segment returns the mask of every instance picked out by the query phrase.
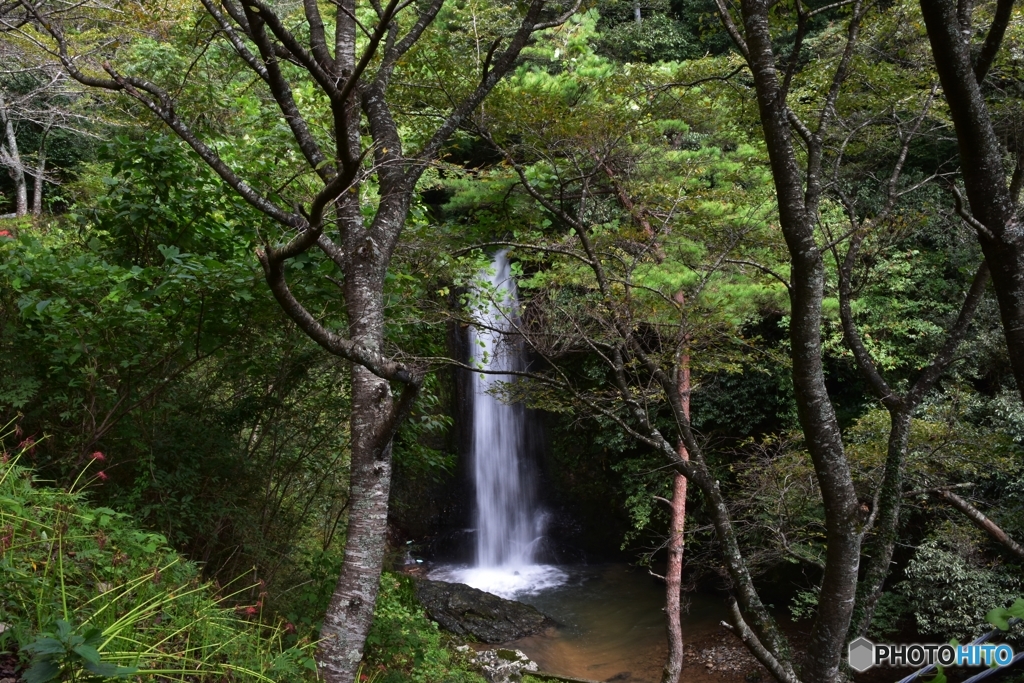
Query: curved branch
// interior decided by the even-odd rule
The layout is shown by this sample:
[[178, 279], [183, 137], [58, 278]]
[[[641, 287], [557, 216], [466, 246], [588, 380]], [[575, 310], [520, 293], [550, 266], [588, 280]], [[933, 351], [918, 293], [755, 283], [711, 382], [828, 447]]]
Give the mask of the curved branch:
[[556, 27], [561, 25], [570, 18], [578, 11], [582, 4], [582, 0], [576, 0], [571, 8], [551, 21], [539, 23], [534, 26], [534, 30], [542, 30]]
[[990, 68], [1001, 45], [1007, 27], [1011, 18], [1014, 0], [998, 0], [994, 17], [981, 50], [974, 65], [974, 74], [979, 85], [983, 82]]
[[728, 263], [739, 265], [748, 265], [757, 269], [774, 278], [786, 287], [787, 290], [791, 290], [790, 282], [777, 273], [773, 270], [761, 264], [752, 261], [740, 259], [727, 259], [729, 258], [723, 260]]
[[725, 626], [745, 644], [750, 651], [772, 674], [777, 680], [786, 683], [800, 683], [800, 681], [788, 667], [784, 667], [774, 655], [768, 651], [744, 620], [738, 604], [734, 598], [730, 597], [729, 602], [730, 614], [732, 618], [732, 624], [721, 622]]
[[256, 255], [263, 267], [268, 284], [277, 301], [293, 321], [312, 339], [319, 345], [331, 353], [361, 365], [383, 379], [402, 382], [404, 384], [415, 384], [416, 378], [405, 366], [386, 357], [381, 353], [352, 340], [340, 336], [327, 329], [306, 310], [295, 298], [287, 284], [285, 277], [285, 266], [283, 261], [271, 261], [263, 250], [258, 250]]
[[981, 301], [990, 278], [990, 270], [987, 262], [983, 261], [977, 269], [970, 288], [962, 304], [957, 320], [949, 331], [944, 345], [918, 377], [908, 394], [907, 399], [910, 405], [916, 405], [931, 388], [941, 374], [953, 360], [957, 349], [963, 341], [970, 323]]
[[877, 398], [890, 410], [898, 410], [903, 402], [903, 398], [893, 392], [882, 375], [862, 340], [853, 318], [851, 303], [852, 294], [851, 289], [852, 272], [863, 241], [863, 235], [856, 235], [851, 241], [850, 247], [839, 269], [839, 287], [840, 315], [844, 339], [847, 346], [851, 351], [862, 373], [867, 380]]

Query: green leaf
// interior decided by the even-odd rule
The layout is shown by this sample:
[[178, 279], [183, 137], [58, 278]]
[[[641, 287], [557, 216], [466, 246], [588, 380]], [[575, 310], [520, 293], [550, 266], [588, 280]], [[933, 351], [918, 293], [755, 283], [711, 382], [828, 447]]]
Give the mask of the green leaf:
[[63, 654], [66, 652], [64, 643], [56, 639], [48, 637], [41, 637], [21, 649], [31, 654], [41, 655], [56, 654]]
[[1008, 620], [1013, 616], [1007, 609], [999, 607], [992, 610], [987, 613], [985, 619], [990, 623], [1001, 630], [1009, 630], [1009, 625]]
[[1024, 599], [1017, 599], [1007, 610], [1008, 613], [1014, 617], [1024, 619]]
[[85, 631], [83, 644], [94, 647], [102, 641], [103, 637], [103, 633], [101, 629], [95, 627], [91, 627]]
[[57, 627], [57, 632], [56, 634], [57, 638], [66, 643], [67, 643], [73, 634], [74, 630], [70, 623], [64, 620], [58, 620], [56, 625]]
[[23, 678], [24, 683], [46, 683], [56, 678], [61, 673], [61, 669], [55, 662], [48, 660], [42, 660], [37, 662], [24, 673]]
[[90, 663], [99, 664], [101, 660], [101, 655], [95, 648], [88, 645], [82, 644], [73, 648], [73, 651]]

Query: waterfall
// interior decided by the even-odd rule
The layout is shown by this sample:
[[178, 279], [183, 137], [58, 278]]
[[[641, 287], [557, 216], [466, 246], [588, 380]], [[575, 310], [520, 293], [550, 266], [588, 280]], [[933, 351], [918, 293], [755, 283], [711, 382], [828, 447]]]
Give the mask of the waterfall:
[[[535, 542], [543, 533], [543, 517], [537, 509], [533, 476], [524, 459], [526, 438], [526, 414], [522, 405], [503, 402], [494, 392], [500, 383], [510, 381], [509, 375], [472, 373], [473, 434], [471, 454], [476, 492], [476, 565], [482, 568], [521, 567], [533, 564]], [[490, 270], [479, 273], [480, 293], [489, 299], [483, 309], [480, 326], [470, 328], [469, 337], [471, 365], [491, 373], [504, 373], [524, 370], [521, 346], [511, 333], [518, 323], [518, 297], [506, 251], [501, 251], [495, 257]]]
[[480, 323], [469, 329], [470, 365], [486, 372], [472, 372], [471, 391], [473, 433], [470, 453], [475, 489], [475, 511], [476, 561], [472, 567], [440, 567], [430, 573], [432, 578], [463, 583], [506, 597], [535, 592], [564, 583], [566, 574], [554, 566], [535, 564], [537, 546], [543, 536], [545, 516], [537, 501], [534, 468], [526, 456], [528, 430], [533, 428], [523, 405], [502, 401], [499, 384], [514, 380], [510, 373], [526, 369], [522, 345], [514, 331], [518, 323], [518, 295], [506, 250], [495, 255], [490, 267], [479, 273], [477, 291], [483, 301], [476, 316]]

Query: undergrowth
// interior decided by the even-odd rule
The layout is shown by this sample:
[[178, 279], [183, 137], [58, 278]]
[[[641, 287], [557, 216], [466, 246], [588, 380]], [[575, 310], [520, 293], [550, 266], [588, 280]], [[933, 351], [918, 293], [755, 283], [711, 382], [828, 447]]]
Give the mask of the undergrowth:
[[372, 625], [366, 641], [365, 660], [369, 670], [374, 672], [373, 683], [483, 683], [484, 679], [472, 670], [467, 655], [455, 650], [456, 642], [429, 619], [415, 597], [412, 579], [403, 575], [385, 572], [382, 576]]
[[[18, 653], [26, 667], [25, 683], [123, 678], [166, 681], [285, 681], [316, 680], [311, 642], [288, 637], [285, 624], [262, 624], [262, 603], [230, 607], [225, 602], [250, 587], [236, 586], [234, 592], [202, 582], [197, 567], [170, 549], [164, 536], [137, 529], [127, 516], [108, 508], [91, 506], [81, 488], [101, 474], [89, 461], [74, 492], [38, 485], [29, 470], [17, 464], [19, 454], [0, 452], [0, 653]], [[22, 451], [33, 445], [22, 443]]]

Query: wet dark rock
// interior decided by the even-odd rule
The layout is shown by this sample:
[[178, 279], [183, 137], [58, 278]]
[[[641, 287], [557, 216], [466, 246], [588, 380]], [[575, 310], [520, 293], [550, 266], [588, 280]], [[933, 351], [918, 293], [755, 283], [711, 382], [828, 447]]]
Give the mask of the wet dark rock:
[[496, 596], [463, 584], [416, 579], [416, 595], [430, 617], [443, 628], [458, 635], [471, 635], [484, 643], [503, 643], [534, 634], [555, 623], [531, 606]]

